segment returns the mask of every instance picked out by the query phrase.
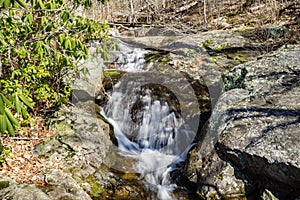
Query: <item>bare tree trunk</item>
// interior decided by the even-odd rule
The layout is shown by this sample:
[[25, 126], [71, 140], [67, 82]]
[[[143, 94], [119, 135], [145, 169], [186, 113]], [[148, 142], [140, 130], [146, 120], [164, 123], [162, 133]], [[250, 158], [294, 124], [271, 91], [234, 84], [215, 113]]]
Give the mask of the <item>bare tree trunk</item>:
[[135, 22], [134, 21], [134, 5], [133, 0], [130, 0], [130, 10], [131, 12], [129, 18], [129, 23]]
[[206, 8], [206, 0], [203, 0], [203, 12], [204, 18], [203, 16], [204, 20], [204, 24], [206, 28], [207, 25], [207, 21]]

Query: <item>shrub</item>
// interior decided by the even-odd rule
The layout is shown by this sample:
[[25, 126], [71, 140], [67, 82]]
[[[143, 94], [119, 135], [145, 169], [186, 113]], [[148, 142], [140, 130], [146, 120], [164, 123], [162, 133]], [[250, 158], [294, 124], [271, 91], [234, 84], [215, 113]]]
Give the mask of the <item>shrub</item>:
[[89, 53], [86, 44], [88, 40], [100, 39], [105, 40], [107, 36], [108, 25], [104, 23], [99, 23], [87, 18], [80, 16], [76, 10], [81, 7], [90, 7], [93, 3], [89, 0], [76, 0], [72, 1], [56, 0], [32, 0], [28, 1], [18, 0], [14, 1], [10, 0], [0, 0], [0, 31], [0, 65], [2, 69], [0, 84], [0, 132], [14, 135], [16, 129], [22, 125], [30, 116], [30, 112], [45, 110], [55, 105], [57, 106], [67, 102], [69, 98], [71, 89], [69, 85], [63, 80], [71, 71], [75, 73], [78, 71], [77, 63], [81, 60], [86, 59]]

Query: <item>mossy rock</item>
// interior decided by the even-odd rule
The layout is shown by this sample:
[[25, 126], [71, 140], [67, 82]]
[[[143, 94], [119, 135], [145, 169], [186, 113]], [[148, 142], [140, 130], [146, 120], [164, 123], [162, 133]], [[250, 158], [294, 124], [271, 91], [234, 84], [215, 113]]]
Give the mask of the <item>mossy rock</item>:
[[81, 185], [91, 197], [93, 200], [107, 199], [107, 197], [111, 197], [108, 199], [141, 199], [146, 197], [147, 192], [144, 187], [143, 183], [139, 179], [138, 174], [122, 172], [114, 169], [102, 164], [100, 168], [94, 173], [87, 177]]
[[225, 91], [227, 91], [231, 90], [235, 88], [245, 88], [245, 78], [247, 73], [247, 69], [243, 68], [236, 68], [234, 69], [226, 74], [227, 75], [223, 75], [224, 87]]
[[8, 181], [0, 181], [0, 190], [5, 189], [3, 188], [8, 188], [10, 186], [10, 182]]
[[96, 198], [101, 196], [104, 191], [104, 189], [98, 181], [93, 175], [91, 175], [85, 179], [86, 183], [88, 183], [90, 187], [89, 188], [87, 192], [88, 192], [93, 199], [96, 197]]
[[118, 80], [127, 72], [120, 70], [106, 70], [104, 71], [103, 72], [103, 87], [105, 91], [111, 90], [114, 87], [112, 86], [118, 82]]

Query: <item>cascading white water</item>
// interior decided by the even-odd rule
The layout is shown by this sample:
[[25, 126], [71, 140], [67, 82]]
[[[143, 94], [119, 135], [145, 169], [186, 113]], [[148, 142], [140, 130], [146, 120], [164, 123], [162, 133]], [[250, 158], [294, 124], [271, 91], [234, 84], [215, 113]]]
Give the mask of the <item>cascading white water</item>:
[[[138, 173], [141, 174], [146, 183], [156, 194], [156, 198], [166, 200], [175, 198], [172, 194], [175, 185], [171, 185], [170, 178], [171, 164], [178, 160], [183, 152], [195, 136], [195, 132], [191, 131], [183, 119], [170, 109], [170, 106], [166, 100], [162, 100], [152, 97], [152, 90], [149, 88], [142, 88], [142, 80], [135, 78], [122, 79], [115, 85], [108, 102], [104, 108], [103, 114], [114, 127], [115, 135], [118, 141], [120, 151], [122, 155], [134, 158], [137, 162], [133, 169]], [[124, 46], [125, 52], [129, 52], [130, 59], [126, 59], [130, 62], [122, 66], [122, 70], [134, 71], [135, 68], [138, 71], [142, 69], [144, 63], [143, 56], [147, 51], [140, 49], [128, 50], [128, 46]], [[137, 108], [138, 112], [134, 113], [133, 110], [135, 104], [139, 104]], [[132, 52], [135, 52], [136, 57], [134, 59]], [[134, 114], [140, 117], [132, 116]]]

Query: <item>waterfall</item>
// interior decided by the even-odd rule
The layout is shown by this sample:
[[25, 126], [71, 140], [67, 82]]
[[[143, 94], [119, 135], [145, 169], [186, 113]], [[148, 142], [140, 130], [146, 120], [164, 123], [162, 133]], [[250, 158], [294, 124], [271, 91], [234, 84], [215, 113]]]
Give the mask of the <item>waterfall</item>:
[[[191, 130], [185, 122], [183, 114], [174, 110], [166, 98], [160, 99], [156, 94], [158, 88], [148, 83], [146, 79], [150, 76], [146, 72], [140, 73], [138, 72], [145, 68], [143, 59], [147, 51], [136, 48], [131, 49], [127, 46], [121, 44], [121, 51], [124, 55], [120, 58], [128, 63], [122, 64], [119, 69], [131, 72], [132, 76], [128, 73], [127, 78], [121, 78], [117, 84], [115, 84], [113, 90], [107, 103], [103, 108], [103, 114], [114, 127], [115, 136], [118, 141], [120, 153], [124, 156], [131, 157], [137, 161], [133, 169], [141, 175], [144, 181], [155, 194], [155, 198], [166, 200], [175, 198], [172, 193], [176, 185], [171, 184], [170, 175], [173, 163], [181, 159], [182, 154], [187, 148], [195, 136], [195, 132]], [[178, 78], [176, 80], [170, 80], [178, 83]]]

